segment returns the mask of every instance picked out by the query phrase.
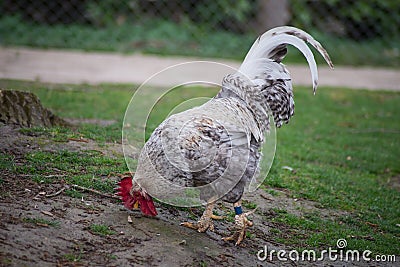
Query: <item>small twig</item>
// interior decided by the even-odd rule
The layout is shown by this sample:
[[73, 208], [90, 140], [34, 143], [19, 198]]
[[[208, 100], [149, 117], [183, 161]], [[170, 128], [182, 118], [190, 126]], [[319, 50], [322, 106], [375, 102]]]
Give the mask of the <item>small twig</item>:
[[367, 221], [367, 222], [364, 223], [367, 225], [373, 227], [379, 227], [379, 225], [377, 224], [372, 223]]
[[266, 200], [271, 201], [275, 201], [273, 199], [269, 198], [266, 196], [262, 194], [259, 195]]
[[82, 142], [88, 143], [89, 141], [89, 140], [81, 138], [68, 138], [69, 141]]
[[54, 168], [50, 168], [53, 170], [57, 172], [62, 172], [66, 173], [66, 172], [59, 169], [52, 167]]
[[60, 194], [65, 190], [68, 188], [66, 187], [64, 187], [62, 188], [56, 192], [51, 194], [47, 194], [45, 195], [47, 198], [54, 197]]
[[88, 188], [74, 184], [72, 185], [66, 185], [62, 188], [54, 193], [50, 194], [46, 194], [45, 192], [40, 192], [32, 199], [36, 199], [40, 196], [44, 196], [48, 198], [57, 196], [59, 195], [67, 189], [71, 188], [70, 187], [84, 191], [90, 192], [104, 197], [121, 200], [119, 196], [107, 194], [94, 189]]
[[89, 192], [106, 197], [120, 200], [120, 197], [113, 195], [108, 194], [100, 192], [100, 191], [94, 189], [88, 188], [74, 184], [73, 183], [72, 187], [78, 189]]
[[60, 177], [64, 177], [67, 175], [61, 174], [54, 174], [56, 175], [51, 175], [41, 176], [45, 178]]
[[31, 177], [35, 175], [27, 174], [21, 174], [18, 176], [25, 177]]
[[34, 200], [39, 200], [40, 199], [39, 196], [45, 196], [46, 194], [47, 193], [42, 191], [40, 192], [33, 197]]

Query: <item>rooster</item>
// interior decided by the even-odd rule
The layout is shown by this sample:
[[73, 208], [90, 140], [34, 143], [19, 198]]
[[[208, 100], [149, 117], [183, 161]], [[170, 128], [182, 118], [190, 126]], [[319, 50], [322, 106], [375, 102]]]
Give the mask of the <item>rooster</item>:
[[[222, 238], [226, 241], [236, 241], [236, 245], [240, 244], [245, 236], [246, 228], [254, 224], [247, 218], [251, 212], [242, 212], [241, 201], [245, 187], [255, 175], [259, 174], [259, 164], [262, 156], [260, 149], [264, 141], [264, 134], [270, 130], [269, 116], [273, 116], [275, 126], [279, 128], [294, 115], [294, 105], [292, 84], [289, 72], [281, 62], [287, 53], [287, 44], [292, 45], [301, 51], [307, 60], [311, 72], [314, 95], [317, 88], [318, 78], [316, 62], [310, 49], [306, 43], [310, 44], [320, 53], [332, 69], [333, 65], [326, 50], [311, 36], [302, 30], [292, 27], [283, 26], [269, 30], [258, 38], [251, 47], [238, 71], [223, 78], [221, 90], [216, 96], [201, 106], [170, 116], [156, 128], [142, 149], [134, 177], [127, 177], [121, 180], [118, 192], [125, 206], [129, 209], [140, 207], [143, 214], [156, 217], [157, 213], [151, 196], [155, 189], [154, 174], [159, 174], [173, 183], [189, 187], [201, 187], [222, 178], [222, 183], [211, 190], [200, 190], [200, 197], [206, 206], [204, 213], [197, 222], [183, 222], [181, 225], [203, 232], [214, 229], [213, 219], [221, 219], [212, 212], [217, 200], [233, 203], [235, 214], [235, 232], [230, 236]], [[183, 157], [187, 168], [183, 168], [173, 162], [176, 157]], [[234, 163], [228, 172], [229, 161]], [[245, 162], [244, 168], [241, 162]]]

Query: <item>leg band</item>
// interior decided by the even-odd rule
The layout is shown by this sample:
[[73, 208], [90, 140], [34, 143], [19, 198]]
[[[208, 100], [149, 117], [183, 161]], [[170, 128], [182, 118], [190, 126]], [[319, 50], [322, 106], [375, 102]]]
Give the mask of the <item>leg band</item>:
[[241, 206], [237, 206], [239, 207], [234, 207], [235, 213], [237, 215], [239, 215], [243, 213], [242, 210]]

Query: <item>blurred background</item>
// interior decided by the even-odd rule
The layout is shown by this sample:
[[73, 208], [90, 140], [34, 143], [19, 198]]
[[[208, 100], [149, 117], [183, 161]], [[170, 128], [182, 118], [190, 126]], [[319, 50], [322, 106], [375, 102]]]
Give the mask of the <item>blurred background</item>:
[[[235, 59], [242, 59], [256, 36], [273, 27], [281, 25], [290, 25], [304, 29], [311, 34], [325, 46], [336, 65], [365, 65], [381, 67], [400, 67], [400, 0], [366, 0], [362, 1], [342, 0], [217, 0], [118, 0], [55, 0], [51, 1], [39, 0], [3, 0], [0, 5], [0, 46], [25, 46], [41, 48], [57, 48], [93, 51], [111, 51], [127, 53], [138, 52], [163, 55], [178, 55], [202, 57], [213, 57]], [[293, 50], [289, 60], [293, 62], [304, 62], [303, 58]]]
[[[0, 238], [8, 238], [0, 251], [0, 265], [28, 266], [45, 261], [54, 265], [80, 266], [93, 265], [99, 266], [156, 265], [172, 256], [159, 243], [177, 244], [180, 251], [170, 265], [194, 263], [200, 266], [231, 265], [258, 265], [249, 260], [260, 247], [314, 249], [318, 251], [335, 246], [339, 237], [348, 239], [348, 250], [372, 251], [373, 255], [400, 255], [400, 17], [400, 0], [117, 0], [0, 0], [0, 210], [1, 216]], [[320, 87], [316, 96], [312, 95], [310, 74], [306, 61], [296, 50], [291, 48], [284, 62], [292, 73], [295, 94], [296, 114], [288, 126], [279, 130], [274, 163], [259, 195], [249, 199], [244, 207], [249, 210], [259, 206], [258, 221], [248, 235], [249, 244], [240, 255], [229, 256], [231, 248], [213, 241], [225, 227], [205, 239], [187, 239], [187, 246], [178, 245], [180, 238], [170, 234], [179, 231], [176, 221], [192, 220], [202, 211], [164, 209], [162, 219], [148, 224], [142, 218], [143, 235], [137, 239], [140, 250], [128, 240], [138, 232], [124, 228], [125, 236], [118, 235], [122, 225], [115, 212], [118, 208], [106, 205], [107, 201], [74, 189], [73, 185], [111, 195], [120, 175], [128, 171], [121, 147], [121, 128], [136, 130], [133, 123], [123, 123], [124, 116], [135, 89], [144, 82], [146, 86], [143, 103], [153, 107], [146, 125], [146, 133], [150, 133], [176, 107], [188, 100], [215, 96], [218, 87], [190, 86], [176, 86], [183, 77], [187, 81], [218, 81], [232, 70], [216, 71], [223, 68], [204, 68], [202, 64], [181, 65], [185, 69], [148, 79], [154, 74], [176, 64], [204, 58], [237, 68], [257, 36], [278, 25], [291, 25], [306, 30], [327, 49], [335, 65], [334, 72], [317, 56]], [[43, 127], [50, 120], [55, 121], [53, 114], [72, 123], [74, 127], [62, 126]], [[26, 197], [33, 200], [28, 205], [49, 209], [51, 216], [36, 208], [27, 209]], [[226, 214], [231, 223], [235, 214], [223, 208], [220, 214]], [[74, 222], [80, 213], [89, 215], [83, 222]], [[151, 239], [147, 233], [158, 233], [163, 229], [162, 236]], [[101, 239], [95, 239], [95, 227], [100, 227]], [[148, 112], [136, 106], [135, 116]], [[142, 143], [133, 143], [135, 156]], [[22, 129], [10, 124], [32, 127]], [[86, 242], [89, 236], [96, 245]], [[140, 131], [131, 134], [143, 137]]]

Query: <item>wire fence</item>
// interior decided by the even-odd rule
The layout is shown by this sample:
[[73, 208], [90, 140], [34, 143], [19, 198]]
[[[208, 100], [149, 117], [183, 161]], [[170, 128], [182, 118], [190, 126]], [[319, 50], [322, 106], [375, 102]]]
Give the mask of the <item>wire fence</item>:
[[[142, 52], [147, 53], [242, 59], [249, 47], [258, 35], [275, 26], [290, 25], [301, 28], [310, 33], [326, 47], [336, 64], [400, 67], [400, 1], [396, 0], [272, 0], [189, 0], [182, 1], [174, 0], [55, 0], [51, 1], [39, 0], [3, 0], [0, 6], [0, 46], [27, 46], [45, 48], [63, 48], [127, 52]], [[299, 53], [293, 52], [287, 59], [294, 62], [304, 62]]]

